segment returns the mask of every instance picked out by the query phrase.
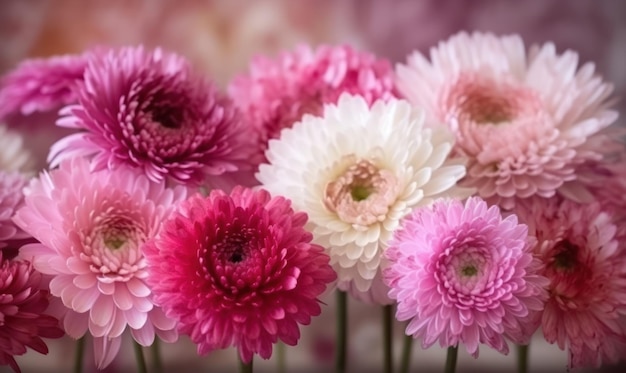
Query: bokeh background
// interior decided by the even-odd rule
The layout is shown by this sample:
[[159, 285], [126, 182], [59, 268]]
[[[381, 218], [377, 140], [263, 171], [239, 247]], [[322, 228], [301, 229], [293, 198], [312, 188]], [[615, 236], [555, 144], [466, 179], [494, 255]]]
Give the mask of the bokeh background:
[[[24, 59], [79, 52], [94, 45], [133, 45], [160, 46], [187, 56], [199, 70], [204, 71], [223, 87], [237, 74], [244, 72], [251, 57], [258, 54], [274, 55], [280, 50], [300, 44], [347, 43], [388, 58], [394, 63], [403, 62], [408, 53], [414, 50], [425, 51], [460, 30], [491, 31], [498, 34], [519, 33], [528, 44], [554, 42], [560, 52], [570, 48], [580, 54], [580, 63], [593, 62], [605, 79], [614, 83], [618, 109], [626, 114], [626, 0], [301, 0], [0, 0], [0, 74], [7, 72]], [[322, 372], [332, 370], [334, 312], [332, 295], [327, 295], [323, 314], [304, 329], [300, 346], [287, 349], [287, 372]], [[349, 360], [353, 371], [375, 371], [382, 357], [378, 309], [353, 300], [349, 305], [351, 342]], [[161, 346], [167, 372], [227, 372], [236, 370], [235, 352], [231, 350], [217, 352], [205, 357], [198, 357], [193, 346], [185, 337], [178, 344]], [[24, 372], [71, 370], [74, 344], [69, 338], [50, 342], [50, 354], [46, 356], [30, 353], [17, 359]], [[458, 372], [498, 372], [515, 371], [515, 352], [505, 357], [484, 347], [478, 360], [474, 360], [460, 349]], [[530, 372], [566, 371], [567, 354], [544, 342], [538, 333], [530, 348]], [[423, 352], [417, 342], [414, 346], [413, 365], [421, 371], [441, 371], [445, 357], [445, 350], [435, 347]], [[134, 371], [131, 343], [127, 340], [118, 359], [108, 368], [107, 372]], [[274, 371], [277, 363], [273, 360], [255, 362], [258, 371]], [[396, 345], [399, 358], [403, 327], [397, 325]], [[588, 371], [626, 371], [626, 367], [619, 366]], [[89, 363], [85, 371], [94, 371]]]

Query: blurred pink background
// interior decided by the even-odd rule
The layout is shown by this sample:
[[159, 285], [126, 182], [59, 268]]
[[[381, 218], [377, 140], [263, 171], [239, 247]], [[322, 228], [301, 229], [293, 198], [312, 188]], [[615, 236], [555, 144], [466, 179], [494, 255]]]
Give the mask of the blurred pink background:
[[[626, 110], [626, 0], [473, 0], [259, 0], [255, 1], [231, 0], [163, 0], [0, 0], [0, 74], [8, 71], [25, 58], [79, 52], [92, 45], [144, 44], [153, 47], [159, 45], [187, 56], [201, 70], [212, 76], [221, 86], [225, 86], [234, 75], [245, 70], [249, 59], [257, 53], [271, 54], [303, 42], [315, 45], [322, 43], [349, 43], [400, 63], [414, 49], [425, 50], [460, 30], [492, 31], [499, 34], [518, 33], [530, 44], [553, 41], [559, 51], [570, 49], [580, 52], [580, 63], [593, 61], [605, 79], [614, 82], [621, 112]], [[287, 350], [287, 371], [320, 371], [332, 369], [334, 312], [332, 296], [328, 296], [324, 314], [304, 329], [301, 345]], [[377, 366], [382, 357], [378, 308], [353, 301], [350, 305], [351, 350], [350, 365], [357, 372]], [[234, 350], [221, 351], [202, 358], [197, 356], [193, 345], [184, 337], [177, 345], [162, 345], [167, 370], [217, 372], [233, 370], [236, 366]], [[24, 372], [45, 371], [70, 371], [74, 344], [67, 338], [50, 343], [50, 356], [31, 353], [17, 359]], [[512, 371], [515, 366], [515, 352], [506, 357], [483, 347], [479, 360], [475, 360], [460, 351], [458, 372]], [[566, 371], [566, 354], [543, 341], [538, 333], [531, 347], [530, 371]], [[436, 347], [424, 352], [415, 342], [413, 364], [422, 371], [443, 369], [445, 351]], [[132, 371], [134, 362], [129, 339], [121, 355], [107, 371]], [[274, 371], [275, 361], [256, 361], [258, 371]], [[402, 329], [399, 324], [396, 331], [398, 358], [400, 351]]]

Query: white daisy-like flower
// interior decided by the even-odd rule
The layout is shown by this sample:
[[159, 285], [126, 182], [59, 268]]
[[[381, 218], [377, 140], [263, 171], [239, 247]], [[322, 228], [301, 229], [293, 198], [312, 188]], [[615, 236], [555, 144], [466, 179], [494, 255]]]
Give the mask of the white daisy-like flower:
[[34, 159], [31, 153], [23, 147], [24, 141], [23, 137], [19, 133], [9, 130], [6, 125], [0, 124], [0, 171], [11, 172], [19, 172], [26, 173], [34, 171]]
[[[291, 128], [282, 131], [279, 139], [271, 140], [266, 153], [268, 163], [260, 166], [257, 178], [271, 193], [291, 199], [295, 208], [309, 214], [309, 228], [313, 233], [315, 242], [327, 248], [333, 266], [338, 274], [339, 288], [367, 292], [372, 286], [372, 282], [381, 268], [381, 255], [399, 222], [414, 207], [430, 203], [440, 196], [465, 197], [468, 190], [456, 187], [457, 181], [465, 175], [465, 167], [461, 159], [448, 159], [454, 140], [450, 132], [442, 125], [426, 126], [423, 111], [413, 107], [405, 100], [378, 101], [370, 109], [362, 97], [343, 94], [336, 105], [326, 105], [321, 117], [306, 115]], [[376, 303], [385, 303], [383, 298]]]
[[455, 153], [468, 157], [467, 176], [460, 185], [475, 187], [480, 196], [505, 208], [513, 208], [516, 199], [536, 195], [548, 198], [559, 192], [580, 200], [584, 194], [581, 184], [576, 182], [576, 168], [586, 161], [601, 158], [603, 150], [593, 138], [617, 119], [617, 112], [608, 109], [613, 88], [595, 73], [594, 65], [589, 63], [578, 68], [578, 55], [570, 50], [558, 55], [552, 42], [527, 51], [521, 38], [516, 35], [499, 37], [491, 34], [461, 32], [430, 50], [430, 61], [418, 51], [410, 55], [406, 64], [397, 66], [397, 82], [399, 89], [410, 102], [425, 109], [429, 117], [449, 125], [456, 137]]

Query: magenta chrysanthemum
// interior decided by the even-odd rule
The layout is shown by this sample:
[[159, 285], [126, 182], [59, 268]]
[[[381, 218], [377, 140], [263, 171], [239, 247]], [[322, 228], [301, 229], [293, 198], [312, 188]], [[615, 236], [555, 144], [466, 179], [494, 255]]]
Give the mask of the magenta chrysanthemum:
[[28, 115], [38, 111], [44, 112], [57, 109], [64, 105], [76, 102], [77, 96], [75, 88], [78, 82], [82, 80], [84, 71], [87, 64], [87, 54], [80, 55], [68, 55], [26, 60], [0, 79], [0, 120], [10, 115], [17, 114]]
[[147, 265], [143, 253], [144, 244], [157, 234], [163, 221], [178, 202], [186, 197], [186, 189], [182, 186], [172, 189], [150, 182], [145, 176], [124, 168], [113, 171], [90, 172], [88, 161], [83, 158], [77, 158], [63, 163], [56, 169], [33, 180], [25, 191], [25, 206], [17, 211], [14, 220], [25, 231], [32, 234], [39, 242], [20, 247], [20, 257], [30, 260], [38, 271], [51, 276], [50, 291], [67, 308], [62, 320], [65, 331], [73, 338], [82, 337], [87, 331], [96, 338], [94, 345], [96, 364], [101, 369], [110, 363], [119, 350], [122, 334], [128, 327], [135, 341], [145, 346], [152, 344], [156, 333], [164, 340], [170, 342], [176, 340], [175, 321], [167, 318], [160, 308], [154, 306], [150, 288], [146, 285]]
[[56, 123], [60, 126], [85, 130], [60, 140], [52, 147], [49, 159], [53, 168], [63, 160], [77, 156], [93, 156], [93, 168], [97, 170], [125, 165], [141, 169], [152, 180], [157, 182], [167, 178], [183, 183], [200, 184], [208, 177], [237, 171], [246, 164], [249, 153], [249, 136], [243, 131], [238, 117], [230, 102], [219, 94], [213, 84], [193, 72], [189, 63], [181, 56], [160, 50], [148, 51], [141, 47], [133, 48], [128, 47], [109, 51], [90, 59], [84, 75], [84, 83], [78, 88], [79, 104], [68, 106], [62, 110], [63, 117]]
[[273, 344], [280, 340], [289, 345], [296, 345], [300, 335], [298, 324], [307, 325], [312, 317], [320, 314], [321, 309], [317, 298], [336, 277], [329, 264], [329, 258], [320, 246], [310, 243], [313, 235], [304, 229], [307, 218], [305, 213], [292, 211], [290, 202], [282, 197], [271, 198], [268, 192], [236, 187], [229, 196], [219, 190], [212, 191], [208, 197], [194, 196], [182, 204], [179, 210], [166, 222], [160, 236], [145, 249], [150, 271], [148, 280], [153, 289], [156, 303], [163, 307], [167, 315], [179, 321], [179, 331], [190, 336], [201, 355], [215, 349], [236, 346], [243, 361], [249, 362], [255, 353], [266, 359], [271, 356]]
[[550, 297], [543, 312], [541, 325], [546, 341], [557, 344], [561, 350], [568, 349], [570, 367], [599, 366], [604, 362], [615, 362], [626, 354], [626, 250], [624, 244], [626, 237], [613, 221], [610, 214], [603, 212], [600, 203], [580, 204], [560, 198], [546, 199], [533, 198], [526, 201], [516, 208], [521, 221], [528, 222], [531, 232], [537, 236], [535, 254], [542, 262], [542, 273], [550, 280], [549, 289]]
[[585, 161], [601, 158], [603, 150], [596, 147], [597, 142], [588, 140], [615, 121], [618, 113], [608, 109], [612, 87], [595, 74], [594, 64], [585, 64], [578, 69], [578, 55], [571, 50], [559, 55], [551, 43], [526, 51], [523, 41], [517, 36], [498, 37], [492, 34], [474, 33], [460, 33], [432, 49], [429, 62], [419, 51], [411, 55], [406, 65], [400, 65], [397, 70], [399, 90], [414, 104], [425, 108], [432, 117], [449, 125], [456, 135], [455, 151], [469, 158], [468, 172], [461, 185], [477, 188], [478, 195], [507, 209], [512, 208], [516, 200], [536, 195], [547, 198], [552, 197], [565, 184], [576, 180], [576, 167]]
[[261, 153], [265, 151], [269, 139], [278, 138], [281, 130], [290, 127], [301, 119], [304, 114], [320, 115], [324, 104], [335, 104], [342, 93], [362, 96], [369, 105], [379, 99], [387, 100], [397, 96], [393, 80], [393, 69], [388, 61], [366, 52], [357, 50], [347, 45], [337, 46], [323, 45], [314, 50], [307, 46], [301, 46], [290, 52], [284, 52], [275, 59], [260, 57], [254, 59], [247, 74], [235, 78], [229, 87], [229, 93], [246, 118], [248, 124], [258, 135], [258, 147]]
[[15, 172], [7, 173], [0, 170], [0, 250], [6, 248], [11, 241], [23, 240], [30, 236], [21, 229], [11, 220], [16, 210], [23, 205], [24, 196], [22, 189], [27, 184], [27, 180], [22, 174]]
[[45, 285], [40, 273], [34, 270], [32, 265], [27, 261], [7, 260], [0, 251], [0, 365], [9, 365], [16, 373], [21, 371], [13, 356], [26, 354], [28, 347], [42, 354], [48, 354], [48, 349], [42, 338], [59, 338], [64, 334], [59, 325], [59, 321], [52, 316], [45, 314], [49, 304], [48, 297], [48, 291], [42, 289]]
[[514, 214], [503, 219], [497, 206], [488, 207], [486, 202], [476, 197], [470, 197], [465, 204], [457, 200], [438, 200], [431, 206], [417, 209], [404, 220], [401, 229], [397, 231], [385, 255], [390, 262], [390, 267], [383, 272], [385, 281], [390, 288], [389, 296], [398, 301], [396, 318], [401, 321], [410, 320], [405, 333], [422, 339], [423, 348], [431, 347], [438, 339], [441, 346], [455, 346], [462, 341], [469, 353], [478, 356], [478, 343], [484, 343], [504, 354], [508, 353], [507, 337], [518, 343], [527, 343], [534, 328], [527, 324], [536, 321], [531, 315], [542, 309], [547, 295], [544, 288], [547, 284], [546, 278], [537, 275], [539, 263], [532, 257], [527, 225], [519, 224]]

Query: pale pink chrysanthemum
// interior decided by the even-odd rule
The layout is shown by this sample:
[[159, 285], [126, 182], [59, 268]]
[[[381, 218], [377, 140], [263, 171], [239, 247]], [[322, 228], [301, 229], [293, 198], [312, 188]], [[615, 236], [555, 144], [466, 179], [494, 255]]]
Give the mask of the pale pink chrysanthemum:
[[33, 171], [35, 160], [31, 152], [24, 147], [25, 139], [21, 134], [10, 129], [5, 125], [0, 124], [0, 171], [9, 172], [17, 171], [25, 173]]
[[520, 220], [528, 223], [531, 233], [538, 237], [534, 255], [542, 261], [542, 274], [549, 279], [549, 298], [542, 315], [541, 325], [546, 341], [557, 344], [560, 349], [569, 351], [569, 367], [599, 366], [605, 362], [613, 363], [622, 358], [626, 352], [626, 253], [624, 244], [626, 237], [615, 224], [612, 215], [603, 211], [599, 202], [582, 204], [556, 197], [550, 199], [536, 198], [525, 200], [515, 208]]
[[310, 243], [313, 235], [303, 228], [308, 218], [305, 213], [293, 211], [290, 201], [282, 197], [271, 197], [267, 191], [235, 187], [229, 196], [220, 190], [213, 190], [207, 198], [199, 195], [190, 197], [164, 224], [162, 232], [145, 250], [150, 272], [149, 282], [155, 295], [155, 301], [162, 306], [168, 316], [178, 320], [180, 332], [189, 335], [198, 346], [198, 353], [202, 355], [215, 349], [236, 346], [243, 361], [250, 362], [255, 352], [267, 360], [271, 355], [273, 344], [280, 340], [289, 345], [295, 345], [300, 337], [299, 324], [307, 325], [311, 318], [320, 314], [321, 309], [317, 298], [336, 277], [329, 264], [329, 259], [320, 246]]
[[[16, 172], [5, 172], [0, 169], [0, 250], [9, 249], [16, 249], [14, 243], [27, 239], [31, 236], [21, 229], [11, 220], [16, 211], [24, 204], [24, 200], [23, 189], [28, 180], [23, 174]], [[13, 257], [14, 253], [9, 254], [5, 254]]]
[[403, 220], [401, 229], [397, 230], [385, 256], [391, 263], [383, 273], [385, 281], [390, 288], [389, 296], [398, 301], [396, 317], [399, 321], [410, 320], [405, 333], [422, 339], [423, 348], [430, 347], [438, 340], [442, 347], [464, 343], [468, 352], [477, 357], [479, 343], [484, 343], [502, 353], [508, 354], [507, 337], [518, 343], [527, 343], [536, 326], [527, 324], [535, 322], [534, 314], [542, 309], [547, 295], [545, 289], [548, 281], [537, 273], [540, 264], [532, 256], [531, 249], [533, 241], [528, 235], [527, 225], [519, 224], [514, 214], [503, 219], [497, 206], [488, 207], [485, 201], [477, 197], [470, 197], [464, 204], [457, 200], [439, 199], [429, 206], [417, 209]]
[[[348, 45], [331, 46], [323, 45], [313, 49], [304, 44], [291, 51], [282, 53], [274, 59], [260, 56], [252, 61], [248, 74], [236, 77], [229, 86], [229, 94], [242, 112], [248, 124], [258, 135], [258, 150], [263, 154], [270, 139], [278, 138], [282, 128], [288, 128], [301, 119], [304, 114], [321, 115], [324, 104], [335, 104], [342, 93], [362, 96], [370, 105], [378, 99], [387, 100], [397, 96], [393, 79], [393, 70], [389, 62], [370, 53], [358, 50]], [[260, 162], [265, 158], [261, 155]]]
[[90, 58], [84, 76], [84, 83], [78, 87], [79, 103], [62, 108], [62, 118], [57, 122], [59, 126], [84, 130], [59, 140], [52, 148], [49, 157], [52, 168], [63, 160], [77, 156], [93, 156], [93, 170], [110, 169], [123, 165], [140, 169], [153, 181], [158, 182], [167, 178], [182, 183], [200, 184], [210, 177], [215, 177], [239, 170], [246, 166], [249, 153], [249, 136], [244, 132], [236, 111], [229, 100], [221, 96], [213, 84], [193, 71], [191, 66], [182, 56], [157, 49], [150, 51], [140, 47], [126, 47], [108, 51]]
[[40, 273], [34, 270], [33, 266], [28, 261], [10, 260], [6, 259], [0, 250], [0, 365], [9, 365], [16, 373], [21, 371], [13, 356], [24, 355], [29, 348], [43, 354], [48, 354], [48, 349], [42, 338], [59, 338], [65, 334], [59, 326], [59, 320], [45, 313], [49, 305], [48, 291], [43, 289], [45, 283]]
[[0, 80], [0, 120], [15, 114], [29, 115], [35, 112], [45, 112], [58, 109], [64, 105], [76, 102], [77, 98], [76, 86], [83, 79], [83, 75], [87, 62], [88, 52], [80, 55], [64, 55], [45, 58], [28, 59], [20, 63], [16, 68], [5, 75]]
[[14, 220], [18, 226], [35, 237], [40, 242], [20, 247], [20, 257], [30, 260], [38, 271], [51, 276], [50, 292], [64, 306], [63, 325], [67, 334], [74, 338], [80, 338], [88, 332], [95, 338], [94, 347], [96, 365], [101, 369], [111, 362], [119, 350], [123, 332], [128, 328], [136, 342], [145, 346], [152, 344], [156, 334], [168, 343], [176, 340], [175, 321], [167, 318], [160, 308], [154, 306], [150, 287], [146, 284], [147, 266], [143, 253], [145, 243], [157, 234], [163, 221], [178, 203], [186, 197], [187, 190], [181, 186], [171, 189], [152, 182], [136, 171], [124, 168], [91, 172], [88, 161], [82, 157], [61, 163], [58, 169], [43, 173], [39, 178], [34, 178], [25, 190], [25, 205], [16, 212]]
[[526, 51], [523, 41], [517, 36], [498, 37], [492, 34], [462, 32], [441, 43], [430, 51], [430, 62], [418, 51], [409, 56], [407, 64], [397, 66], [397, 87], [412, 103], [425, 108], [431, 116], [449, 125], [456, 135], [455, 151], [469, 158], [468, 173], [461, 185], [476, 187], [479, 196], [508, 209], [514, 206], [516, 198], [525, 198], [535, 195], [547, 198], [553, 196], [565, 183], [576, 180], [576, 167], [584, 161], [601, 158], [602, 149], [595, 148], [596, 142], [588, 140], [615, 121], [618, 113], [608, 109], [612, 87], [595, 74], [594, 65], [590, 63], [578, 68], [578, 55], [570, 50], [558, 55], [552, 43]]

